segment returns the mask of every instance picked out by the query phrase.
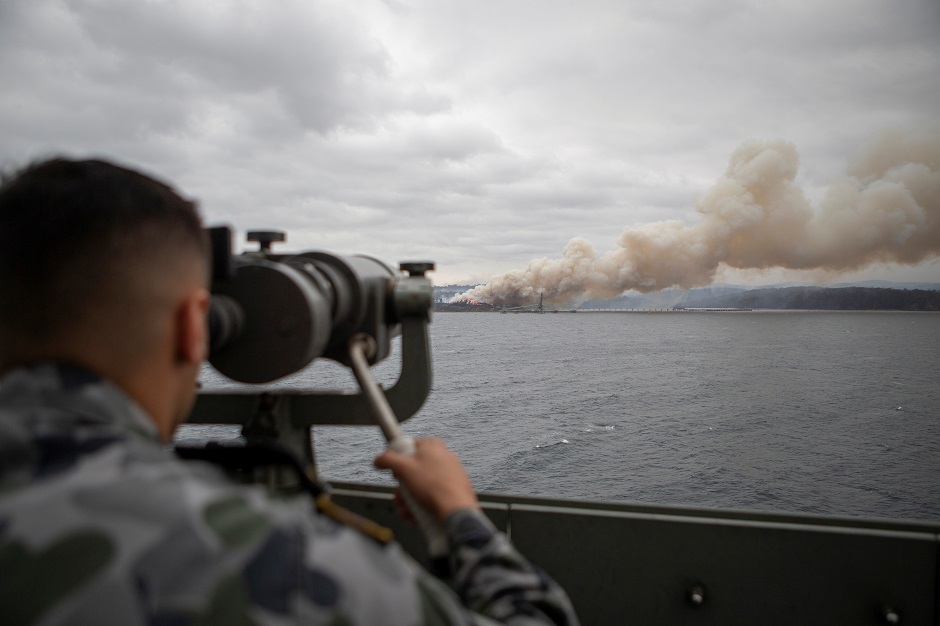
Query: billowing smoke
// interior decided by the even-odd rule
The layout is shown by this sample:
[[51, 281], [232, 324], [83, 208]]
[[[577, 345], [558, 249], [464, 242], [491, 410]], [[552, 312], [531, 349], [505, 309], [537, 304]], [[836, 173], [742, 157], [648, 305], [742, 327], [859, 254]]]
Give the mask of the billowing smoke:
[[648, 292], [674, 286], [689, 288], [711, 283], [720, 265], [743, 269], [783, 268], [852, 271], [880, 261], [912, 265], [940, 254], [940, 131], [915, 136], [896, 133], [882, 135], [851, 163], [844, 178], [831, 185], [815, 211], [794, 181], [799, 167], [796, 146], [783, 140], [745, 142], [732, 154], [725, 176], [701, 197], [697, 209], [702, 218], [691, 227], [673, 219], [624, 229], [615, 249], [598, 256], [587, 240], [575, 238], [567, 244], [560, 259], [532, 259], [525, 268], [503, 274], [457, 297], [499, 304], [532, 303], [543, 292], [546, 304], [564, 305], [592, 298], [613, 298], [629, 290]]

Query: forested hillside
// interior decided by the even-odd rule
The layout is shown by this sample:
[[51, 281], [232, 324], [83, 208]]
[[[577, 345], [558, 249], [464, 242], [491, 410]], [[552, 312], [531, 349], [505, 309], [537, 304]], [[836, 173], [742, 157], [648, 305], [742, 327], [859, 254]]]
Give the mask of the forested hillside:
[[893, 310], [916, 311], [940, 311], [940, 291], [853, 287], [839, 288], [799, 287], [755, 289], [709, 298], [683, 302], [680, 306], [760, 308], [767, 309], [848, 310]]

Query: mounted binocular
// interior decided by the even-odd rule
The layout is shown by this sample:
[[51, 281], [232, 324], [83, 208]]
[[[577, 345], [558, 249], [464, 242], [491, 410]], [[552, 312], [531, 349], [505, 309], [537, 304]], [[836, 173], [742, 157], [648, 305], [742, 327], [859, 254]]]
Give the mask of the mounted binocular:
[[344, 256], [322, 251], [309, 251], [292, 254], [276, 254], [271, 251], [272, 244], [286, 240], [282, 231], [248, 231], [247, 240], [259, 244], [258, 250], [232, 255], [232, 231], [227, 227], [209, 229], [212, 246], [212, 299], [209, 314], [210, 344], [210, 363], [222, 374], [236, 381], [248, 383], [266, 383], [299, 371], [319, 357], [329, 358], [349, 366], [348, 346], [353, 337], [368, 338], [371, 349], [368, 357], [370, 365], [385, 359], [391, 351], [391, 339], [401, 334], [401, 323], [405, 317], [419, 318], [426, 324], [429, 320], [433, 299], [431, 283], [424, 275], [435, 267], [431, 262], [402, 263], [398, 273], [382, 262], [367, 256]]

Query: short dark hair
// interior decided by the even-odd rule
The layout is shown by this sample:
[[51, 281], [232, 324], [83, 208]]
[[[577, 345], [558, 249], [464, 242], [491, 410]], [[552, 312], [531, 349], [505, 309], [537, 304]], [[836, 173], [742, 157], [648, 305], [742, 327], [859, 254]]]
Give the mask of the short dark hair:
[[97, 298], [114, 298], [135, 281], [132, 267], [186, 254], [208, 256], [206, 239], [195, 204], [179, 196], [172, 188], [139, 172], [101, 160], [74, 160], [56, 158], [31, 164], [0, 183], [0, 332], [1, 344], [9, 344], [10, 338], [3, 333], [15, 333], [24, 338], [53, 336], [87, 312], [87, 304]]

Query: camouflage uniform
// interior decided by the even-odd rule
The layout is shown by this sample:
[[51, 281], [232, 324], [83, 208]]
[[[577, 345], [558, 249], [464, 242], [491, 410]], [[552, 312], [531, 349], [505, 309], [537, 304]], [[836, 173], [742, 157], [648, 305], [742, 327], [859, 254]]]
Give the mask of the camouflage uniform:
[[382, 546], [314, 512], [308, 498], [274, 499], [261, 488], [233, 484], [213, 465], [179, 461], [162, 445], [148, 416], [116, 387], [84, 371], [62, 366], [45, 365], [14, 371], [0, 382], [0, 621], [4, 624], [298, 624], [483, 624], [495, 620], [514, 624], [577, 623], [565, 592], [524, 559], [482, 514], [470, 510], [456, 513], [446, 521], [455, 573], [449, 587], [416, 565], [396, 544]]

